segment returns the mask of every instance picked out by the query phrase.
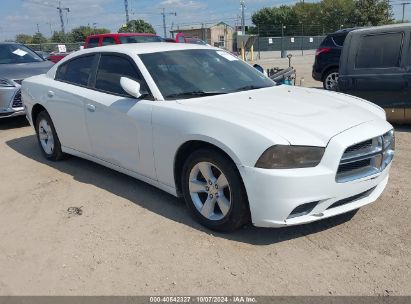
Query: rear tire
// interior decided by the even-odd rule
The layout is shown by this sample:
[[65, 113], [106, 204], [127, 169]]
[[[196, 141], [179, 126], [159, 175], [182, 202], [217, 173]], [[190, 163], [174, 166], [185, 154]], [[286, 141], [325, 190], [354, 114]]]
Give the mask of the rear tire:
[[333, 91], [337, 91], [338, 87], [339, 70], [336, 68], [334, 68], [326, 72], [325, 76], [324, 74], [323, 86], [325, 90]]
[[44, 155], [48, 160], [57, 161], [63, 159], [65, 155], [62, 151], [60, 142], [58, 137], [53, 123], [49, 115], [46, 111], [43, 111], [38, 114], [35, 124], [35, 127], [38, 141], [41, 149]]
[[240, 175], [234, 163], [221, 153], [211, 149], [201, 149], [192, 153], [188, 158], [183, 166], [182, 183], [182, 188], [185, 201], [192, 215], [204, 226], [215, 231], [226, 232], [234, 231], [248, 222], [250, 218], [250, 214], [246, 192]]

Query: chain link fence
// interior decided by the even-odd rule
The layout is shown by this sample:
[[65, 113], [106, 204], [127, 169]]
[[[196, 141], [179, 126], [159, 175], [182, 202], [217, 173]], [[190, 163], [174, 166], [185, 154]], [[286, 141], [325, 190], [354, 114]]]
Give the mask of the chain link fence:
[[66, 47], [67, 52], [70, 52], [80, 50], [80, 46], [84, 45], [84, 42], [78, 42], [74, 43], [54, 43], [34, 44], [26, 44], [27, 46], [36, 51], [53, 52], [59, 52], [59, 50], [58, 45], [65, 45]]

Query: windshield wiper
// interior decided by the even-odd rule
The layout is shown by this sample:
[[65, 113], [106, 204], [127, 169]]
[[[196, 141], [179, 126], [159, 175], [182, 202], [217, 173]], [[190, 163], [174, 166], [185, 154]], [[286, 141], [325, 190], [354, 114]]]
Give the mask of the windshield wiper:
[[261, 86], [247, 85], [248, 86], [244, 86], [234, 90], [233, 92], [236, 92], [245, 91], [258, 89], [265, 88], [265, 86]]
[[167, 95], [164, 97], [169, 98], [174, 98], [185, 97], [192, 98], [197, 97], [212, 96], [217, 95], [226, 94], [226, 92], [214, 92], [196, 91], [190, 91], [188, 92], [176, 93]]

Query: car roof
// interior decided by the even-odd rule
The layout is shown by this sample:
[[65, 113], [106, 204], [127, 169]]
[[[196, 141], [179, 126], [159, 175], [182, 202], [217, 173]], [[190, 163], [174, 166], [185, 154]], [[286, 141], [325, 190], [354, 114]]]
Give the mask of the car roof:
[[330, 36], [342, 34], [346, 34], [352, 31], [357, 30], [362, 28], [360, 27], [356, 27], [352, 28], [347, 28], [338, 30], [328, 35], [330, 35]]
[[100, 52], [116, 52], [128, 54], [141, 54], [158, 52], [162, 52], [178, 50], [201, 49], [211, 49], [223, 51], [221, 49], [213, 47], [200, 45], [181, 43], [155, 42], [150, 43], [138, 43], [122, 44], [99, 47], [87, 49], [75, 52], [77, 56], [81, 54]]
[[379, 26], [371, 27], [360, 28], [355, 31], [354, 33], [362, 33], [366, 32], [368, 33], [385, 31], [390, 30], [410, 30], [411, 28], [411, 23], [402, 23], [400, 24], [396, 24]]
[[87, 37], [91, 38], [95, 38], [103, 36], [106, 37], [111, 37], [128, 36], [158, 36], [158, 35], [150, 33], [108, 33], [104, 34], [94, 34]]

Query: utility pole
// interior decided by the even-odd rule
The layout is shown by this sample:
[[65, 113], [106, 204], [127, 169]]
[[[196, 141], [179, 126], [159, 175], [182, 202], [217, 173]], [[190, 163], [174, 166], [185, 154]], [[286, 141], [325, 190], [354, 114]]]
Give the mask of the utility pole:
[[405, 7], [406, 5], [410, 5], [411, 3], [411, 2], [408, 2], [404, 3], [400, 3], [402, 4], [399, 4], [403, 6], [402, 13], [402, 22], [404, 22], [405, 14]]
[[37, 25], [37, 33], [40, 33], [39, 26], [38, 22]]
[[167, 38], [166, 23], [166, 14], [177, 16], [177, 13], [175, 12], [166, 13], [165, 10], [165, 8], [162, 8], [162, 12], [161, 12], [163, 23], [164, 38]]
[[50, 36], [54, 35], [53, 34], [52, 29], [52, 23], [50, 22], [45, 23], [48, 24], [50, 29]]
[[61, 7], [61, 1], [59, 1], [59, 6], [57, 8], [58, 12], [59, 10], [59, 14], [61, 25], [61, 30], [64, 35], [65, 32], [64, 22], [63, 15], [63, 11], [71, 12], [70, 11], [70, 9], [68, 8]]
[[242, 34], [245, 35], [245, 2], [246, 1], [242, 0], [240, 2], [242, 13], [241, 25], [242, 29]]
[[128, 4], [128, 0], [124, 0], [125, 11], [126, 17], [126, 23], [130, 22], [129, 21], [129, 17]]

